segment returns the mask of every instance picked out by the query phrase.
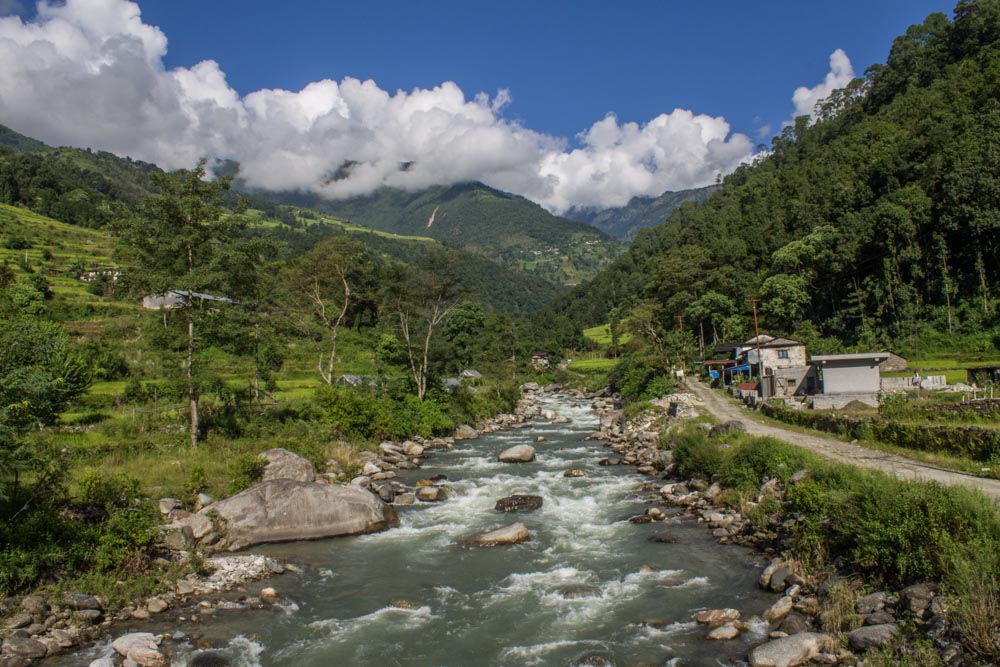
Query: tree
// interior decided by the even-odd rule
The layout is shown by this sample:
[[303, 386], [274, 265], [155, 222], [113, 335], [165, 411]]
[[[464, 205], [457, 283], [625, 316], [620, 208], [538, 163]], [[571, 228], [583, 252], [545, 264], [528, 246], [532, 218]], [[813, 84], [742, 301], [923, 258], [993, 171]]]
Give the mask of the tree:
[[205, 161], [201, 160], [193, 171], [154, 175], [153, 180], [161, 191], [145, 198], [136, 214], [120, 213], [115, 225], [119, 236], [118, 257], [127, 265], [126, 280], [131, 289], [142, 294], [176, 294], [181, 298], [176, 307], [183, 312], [186, 322], [186, 341], [184, 361], [190, 419], [190, 438], [192, 447], [196, 447], [199, 435], [199, 394], [195, 371], [196, 351], [200, 348], [195, 326], [209, 309], [205, 307], [206, 295], [210, 304], [222, 304], [253, 296], [262, 244], [243, 235], [246, 222], [241, 216], [227, 214], [223, 207], [221, 194], [229, 185], [226, 180], [206, 181]]
[[[285, 275], [288, 288], [296, 300], [296, 306], [309, 312], [312, 323], [318, 324], [329, 339], [326, 352], [320, 351], [317, 367], [320, 377], [329, 386], [333, 386], [338, 334], [350, 307], [352, 292], [349, 277], [352, 267], [360, 263], [363, 249], [360, 244], [346, 237], [332, 237], [320, 243], [302, 257]], [[301, 327], [308, 328], [310, 323], [304, 322], [293, 316]]]
[[25, 318], [0, 320], [0, 500], [16, 500], [18, 479], [21, 474], [34, 469], [36, 460], [33, 451], [23, 441], [24, 434], [36, 427], [53, 423], [69, 401], [84, 392], [90, 386], [90, 374], [85, 360], [71, 347], [63, 330], [55, 323]]
[[460, 302], [463, 293], [447, 256], [429, 254], [416, 268], [396, 267], [388, 283], [386, 295], [386, 308], [395, 315], [406, 352], [408, 364], [418, 397], [421, 401], [426, 395], [431, 366], [430, 350], [434, 334]]
[[486, 321], [482, 308], [478, 303], [464, 302], [455, 307], [446, 320], [444, 328], [445, 336], [452, 346], [454, 359], [456, 363], [456, 370], [461, 370], [461, 366], [467, 366], [473, 363], [474, 353], [480, 343]]
[[761, 288], [762, 303], [761, 308], [763, 314], [770, 317], [773, 325], [786, 331], [793, 330], [801, 318], [804, 308], [811, 302], [806, 281], [798, 275], [776, 274], [766, 279]]

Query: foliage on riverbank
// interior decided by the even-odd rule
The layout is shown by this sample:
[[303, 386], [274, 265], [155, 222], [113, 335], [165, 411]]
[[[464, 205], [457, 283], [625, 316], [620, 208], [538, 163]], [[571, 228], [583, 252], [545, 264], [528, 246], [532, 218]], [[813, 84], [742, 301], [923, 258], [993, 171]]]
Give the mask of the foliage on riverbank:
[[[982, 657], [1000, 657], [1000, 648], [992, 642], [1000, 625], [1000, 517], [986, 496], [963, 487], [944, 487], [933, 483], [905, 481], [855, 467], [829, 462], [799, 448], [770, 438], [737, 437], [711, 438], [702, 430], [691, 428], [673, 437], [674, 456], [682, 475], [703, 477], [720, 482], [727, 490], [727, 503], [746, 509], [763, 524], [791, 521], [789, 532], [791, 555], [817, 571], [832, 567], [857, 573], [873, 586], [887, 584], [900, 586], [920, 581], [938, 581], [952, 597], [952, 617], [970, 651]], [[776, 478], [785, 488], [784, 500], [758, 498], [761, 483]]]
[[874, 440], [906, 449], [930, 452], [946, 453], [995, 467], [1000, 467], [1000, 430], [975, 426], [930, 425], [909, 423], [882, 415], [871, 418], [858, 418], [832, 412], [818, 411], [793, 410], [776, 403], [766, 403], [761, 408], [762, 414], [786, 423], [801, 426], [860, 440]]

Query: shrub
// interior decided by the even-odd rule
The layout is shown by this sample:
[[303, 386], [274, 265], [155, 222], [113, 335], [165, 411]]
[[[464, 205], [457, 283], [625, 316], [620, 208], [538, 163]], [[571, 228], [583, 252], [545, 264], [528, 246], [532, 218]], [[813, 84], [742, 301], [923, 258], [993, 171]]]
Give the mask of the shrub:
[[[976, 572], [1000, 572], [1000, 520], [987, 499], [971, 489], [895, 479], [884, 474], [825, 462], [809, 453], [771, 439], [743, 437], [727, 448], [720, 448], [700, 430], [688, 429], [674, 438], [674, 455], [682, 475], [714, 478], [745, 495], [769, 476], [785, 480], [797, 470], [806, 469], [810, 477], [793, 485], [787, 485], [785, 510], [798, 518], [791, 532], [793, 555], [815, 566], [841, 558], [851, 567], [875, 579], [901, 585], [920, 580], [945, 580], [956, 567], [953, 556], [955, 545], [984, 544], [976, 550], [995, 555], [977, 561]], [[766, 507], [751, 519], [760, 525], [771, 508]]]
[[79, 501], [83, 504], [103, 508], [109, 515], [114, 509], [131, 506], [137, 498], [138, 490], [138, 481], [123, 474], [106, 475], [96, 471], [88, 471], [79, 482]]
[[668, 370], [650, 360], [634, 357], [626, 357], [621, 360], [609, 374], [608, 381], [611, 390], [619, 393], [625, 400], [648, 400], [672, 393], [674, 389], [674, 382]]
[[41, 576], [40, 565], [36, 554], [24, 548], [13, 545], [9, 545], [0, 550], [0, 595], [8, 596], [27, 589], [36, 583]]
[[748, 515], [748, 519], [753, 527], [755, 531], [766, 531], [770, 529], [770, 517], [774, 514], [782, 510], [781, 502], [772, 496], [766, 496], [756, 505], [751, 509]]
[[964, 646], [976, 658], [995, 661], [1000, 658], [1000, 646], [997, 641], [1000, 631], [1000, 547], [996, 541], [977, 540], [967, 545], [952, 545], [947, 555], [948, 569], [944, 583], [946, 591], [950, 594], [950, 618], [959, 632]]
[[268, 463], [266, 459], [255, 454], [243, 454], [234, 459], [229, 468], [230, 480], [228, 489], [230, 494], [236, 494], [260, 482], [263, 477], [264, 471]]
[[121, 396], [121, 400], [127, 404], [144, 404], [148, 398], [147, 392], [141, 381], [136, 376], [130, 376], [126, 383]]
[[126, 570], [127, 574], [133, 575], [144, 571], [148, 565], [147, 552], [154, 542], [158, 533], [152, 512], [146, 507], [135, 509], [116, 509], [103, 526], [98, 538], [93, 563], [95, 568], [101, 571], [115, 571]]
[[712, 477], [722, 469], [724, 462], [724, 451], [715, 443], [710, 441], [707, 434], [700, 429], [692, 428], [679, 433], [674, 440], [674, 457], [680, 473], [685, 476], [701, 476]]
[[201, 493], [208, 488], [209, 483], [205, 469], [203, 465], [197, 465], [192, 468], [185, 486], [185, 492], [188, 499], [192, 501]]

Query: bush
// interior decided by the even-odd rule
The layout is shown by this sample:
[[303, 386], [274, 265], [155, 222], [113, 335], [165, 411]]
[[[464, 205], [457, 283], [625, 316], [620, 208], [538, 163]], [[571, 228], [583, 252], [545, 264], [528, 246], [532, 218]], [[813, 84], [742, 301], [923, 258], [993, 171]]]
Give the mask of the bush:
[[234, 459], [229, 468], [230, 480], [228, 489], [230, 494], [236, 494], [260, 482], [263, 477], [264, 471], [268, 463], [266, 459], [255, 454], [244, 454]]
[[765, 496], [762, 501], [753, 507], [748, 514], [748, 519], [755, 531], [767, 531], [771, 528], [769, 519], [772, 515], [781, 511], [782, 507], [781, 503], [773, 496]]
[[8, 596], [27, 589], [36, 583], [41, 576], [40, 565], [36, 554], [19, 546], [9, 545], [0, 550], [0, 595]]
[[148, 394], [146, 389], [138, 377], [132, 376], [127, 380], [121, 396], [121, 401], [127, 404], [140, 405], [145, 404], [148, 399]]
[[964, 646], [976, 658], [995, 661], [1000, 658], [1000, 646], [997, 641], [1000, 631], [1000, 546], [996, 541], [977, 540], [969, 544], [952, 546], [946, 555], [948, 567], [944, 585], [951, 598], [949, 616], [962, 637]]
[[187, 498], [192, 504], [199, 494], [205, 491], [208, 487], [209, 483], [205, 469], [203, 465], [197, 465], [192, 468], [185, 486], [185, 493]]
[[107, 475], [94, 471], [90, 471], [85, 474], [79, 483], [79, 501], [83, 504], [103, 508], [109, 515], [115, 508], [123, 508], [131, 505], [137, 500], [138, 488], [138, 481], [122, 474]]
[[[767, 403], [762, 406], [762, 412], [768, 416], [784, 422], [856, 439], [870, 439], [910, 450], [945, 453], [983, 463], [1000, 459], [1000, 430], [980, 427], [958, 426], [943, 426], [903, 423], [894, 419], [882, 418], [869, 420], [849, 417], [830, 412], [820, 412], [793, 410], [774, 404]], [[896, 414], [904, 408], [892, 404], [889, 408], [889, 413]]]
[[134, 509], [118, 509], [113, 512], [100, 531], [93, 560], [94, 567], [100, 571], [122, 571], [126, 574], [133, 575], [140, 573], [148, 567], [148, 559], [147, 552], [157, 538], [158, 532], [152, 512], [148, 507]]
[[678, 465], [678, 469], [681, 475], [690, 477], [697, 476], [713, 477], [721, 470], [724, 464], [724, 451], [715, 443], [710, 441], [708, 435], [700, 429], [692, 428], [679, 433], [675, 438], [673, 447], [674, 459]]
[[324, 387], [317, 392], [316, 400], [323, 414], [323, 421], [336, 429], [344, 438], [371, 441], [385, 439], [399, 439], [414, 435], [428, 436], [445, 434], [455, 428], [455, 421], [440, 402], [432, 398], [421, 400], [411, 394], [396, 398], [372, 393], [366, 388], [359, 389], [347, 387]]
[[669, 374], [669, 370], [650, 360], [634, 357], [625, 357], [611, 371], [608, 378], [608, 382], [612, 391], [617, 392], [626, 400], [651, 400], [672, 393], [674, 389], [673, 379]]
[[[674, 455], [682, 475], [712, 478], [745, 494], [770, 476], [785, 480], [800, 468], [809, 472], [808, 479], [787, 487], [785, 512], [798, 518], [791, 535], [794, 556], [817, 566], [841, 558], [853, 568], [875, 579], [901, 585], [920, 580], [946, 581], [956, 567], [953, 554], [960, 545], [981, 544], [976, 551], [994, 554], [979, 561], [976, 572], [1000, 572], [1000, 520], [989, 501], [978, 492], [960, 487], [943, 487], [933, 483], [903, 481], [883, 474], [819, 460], [816, 456], [787, 444], [764, 438], [741, 438], [727, 448], [721, 448], [700, 430], [688, 429], [674, 439]], [[761, 521], [770, 507], [752, 520]]]

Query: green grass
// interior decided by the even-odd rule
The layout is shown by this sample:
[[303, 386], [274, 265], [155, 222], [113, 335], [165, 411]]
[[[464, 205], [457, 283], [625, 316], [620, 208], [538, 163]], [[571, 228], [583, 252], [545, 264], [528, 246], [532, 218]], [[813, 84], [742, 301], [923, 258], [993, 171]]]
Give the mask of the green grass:
[[[56, 297], [70, 304], [86, 304], [96, 308], [105, 307], [100, 298], [87, 293], [87, 283], [68, 273], [70, 268], [76, 261], [83, 261], [88, 270], [93, 264], [102, 269], [114, 266], [112, 255], [116, 240], [103, 231], [72, 226], [23, 209], [0, 203], [0, 241], [4, 242], [15, 236], [28, 240], [32, 247], [26, 250], [17, 250], [0, 246], [0, 260], [17, 267], [22, 266], [26, 258], [33, 271], [42, 275], [48, 280]], [[43, 255], [46, 250], [53, 257], [47, 261]], [[106, 304], [113, 310], [116, 304]]]
[[[583, 335], [590, 340], [602, 345], [611, 345], [612, 339], [609, 324], [603, 324], [583, 330]], [[628, 333], [624, 333], [619, 336], [619, 345], [626, 345], [632, 338], [632, 334]]]
[[[953, 368], [920, 368], [921, 375], [944, 375], [948, 384], [966, 383], [967, 379], [967, 375], [965, 370]], [[887, 372], [881, 373], [882, 377], [912, 377], [914, 370], [909, 371], [893, 372]], [[980, 364], [969, 364], [973, 366]]]
[[575, 360], [569, 366], [570, 369], [580, 371], [600, 370], [605, 371], [612, 369], [618, 363], [616, 359], [600, 358]]

